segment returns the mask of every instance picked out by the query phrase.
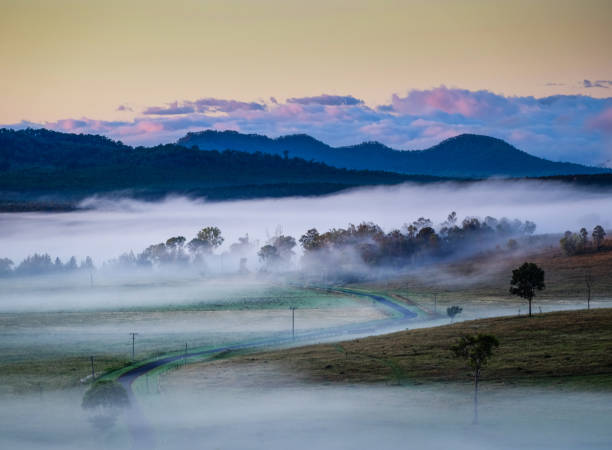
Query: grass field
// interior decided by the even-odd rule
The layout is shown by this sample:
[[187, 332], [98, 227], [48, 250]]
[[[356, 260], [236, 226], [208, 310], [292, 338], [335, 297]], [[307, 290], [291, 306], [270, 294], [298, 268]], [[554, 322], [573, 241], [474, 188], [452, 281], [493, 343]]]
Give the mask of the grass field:
[[436, 296], [438, 310], [444, 312], [449, 305], [462, 305], [466, 311], [487, 307], [493, 308], [497, 307], [510, 308], [516, 311], [520, 308], [525, 312], [527, 304], [519, 298], [511, 296], [508, 292], [512, 271], [525, 261], [534, 262], [545, 270], [546, 289], [537, 293], [534, 305], [546, 311], [549, 304], [561, 304], [586, 306], [584, 277], [587, 272], [591, 274], [593, 284], [591, 301], [596, 305], [603, 306], [612, 299], [612, 248], [605, 251], [581, 255], [565, 256], [557, 246], [531, 252], [494, 252], [475, 256], [459, 262], [438, 265], [411, 272], [399, 278], [379, 282], [354, 285], [357, 287], [387, 292], [411, 299], [430, 309], [434, 309], [434, 296]]
[[[258, 284], [254, 288], [252, 297], [242, 287], [239, 293], [223, 291], [217, 300], [211, 293], [203, 293], [206, 301], [199, 304], [176, 302], [145, 307], [108, 309], [37, 312], [0, 313], [0, 394], [45, 391], [80, 386], [80, 381], [91, 373], [90, 356], [94, 355], [96, 375], [123, 367], [131, 362], [131, 332], [137, 332], [135, 351], [136, 360], [143, 360], [171, 352], [182, 351], [187, 343], [189, 348], [215, 346], [289, 333], [291, 329], [291, 314], [288, 308], [292, 304], [298, 307], [296, 326], [297, 331], [312, 328], [337, 326], [349, 323], [384, 318], [384, 314], [364, 299], [336, 292], [331, 293], [324, 290], [276, 286], [262, 287]], [[84, 290], [70, 293], [75, 296], [89, 292]], [[129, 298], [138, 295], [131, 290]], [[37, 295], [44, 296], [43, 290], [39, 290]], [[196, 290], [191, 287], [190, 298]], [[54, 290], [53, 299], [59, 295]]]
[[565, 384], [612, 390], [612, 309], [599, 309], [548, 313], [531, 317], [505, 317], [484, 319], [431, 328], [406, 331], [334, 344], [326, 344], [241, 356], [223, 361], [193, 365], [175, 372], [164, 381], [168, 386], [195, 385], [202, 389], [219, 386], [240, 385], [266, 386], [297, 385], [304, 383], [361, 383], [416, 384], [438, 382], [471, 382], [470, 375], [464, 363], [453, 357], [450, 348], [460, 335], [468, 333], [490, 333], [496, 336], [501, 344], [482, 376], [485, 383], [499, 385]]
[[[290, 325], [289, 306], [298, 306], [297, 330], [329, 327], [377, 319], [385, 316], [369, 300], [324, 289], [271, 285], [257, 281], [236, 287], [232, 280], [184, 280], [172, 282], [162, 279], [152, 283], [149, 277], [122, 285], [97, 277], [93, 289], [88, 279], [80, 280], [78, 285], [65, 285], [59, 282], [49, 288], [45, 280], [2, 282], [3, 300], [13, 305], [26, 304], [26, 312], [0, 312], [0, 393], [34, 392], [80, 386], [80, 380], [91, 373], [89, 356], [94, 355], [96, 374], [123, 367], [131, 361], [131, 331], [139, 332], [136, 342], [136, 360], [142, 360], [166, 353], [180, 351], [186, 342], [190, 348], [220, 345], [288, 332]], [[475, 257], [463, 262], [434, 267], [393, 280], [353, 286], [362, 290], [386, 294], [400, 301], [415, 301], [426, 309], [433, 310], [433, 294], [437, 293], [439, 313], [452, 303], [465, 307], [460, 320], [497, 314], [514, 314], [519, 307], [525, 312], [527, 303], [506, 294], [511, 270], [525, 260], [534, 261], [546, 269], [547, 289], [536, 297], [534, 310], [584, 306], [583, 291], [584, 272], [591, 271], [593, 279], [593, 304], [599, 306], [609, 304], [612, 291], [612, 251], [567, 257], [554, 248], [527, 257], [508, 253], [502, 258], [492, 254]], [[349, 368], [333, 363], [315, 379], [353, 379], [364, 370], [376, 381], [393, 382], [436, 378], [435, 373], [410, 368], [405, 361], [420, 361], [422, 351], [407, 343], [406, 352], [412, 357], [403, 361], [401, 351], [392, 356], [355, 350], [350, 343], [330, 347], [335, 358], [358, 367]], [[310, 369], [301, 363], [289, 372], [294, 380], [311, 377]], [[285, 367], [275, 376], [276, 364], [264, 363], [257, 370], [263, 373], [269, 370], [269, 379], [274, 380], [287, 372]], [[447, 343], [443, 340], [438, 353], [431, 355], [430, 367], [437, 367], [436, 358], [449, 358], [442, 350]], [[606, 359], [585, 353], [585, 361], [601, 361]], [[536, 369], [525, 363], [521, 369], [525, 375]], [[583, 312], [570, 314], [569, 327]], [[45, 312], [33, 312], [38, 304], [52, 310]], [[555, 362], [556, 355], [549, 350], [548, 364]], [[528, 323], [534, 326], [542, 323], [539, 316]], [[87, 309], [77, 309], [75, 305], [95, 305]], [[353, 358], [363, 353], [359, 365]], [[380, 369], [369, 373], [369, 364]], [[535, 344], [529, 336], [528, 348]]]

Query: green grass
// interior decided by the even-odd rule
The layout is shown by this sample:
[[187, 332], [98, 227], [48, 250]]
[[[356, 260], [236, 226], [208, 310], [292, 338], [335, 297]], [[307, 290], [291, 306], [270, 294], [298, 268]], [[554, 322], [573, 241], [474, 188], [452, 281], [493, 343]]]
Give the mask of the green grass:
[[[96, 375], [109, 374], [116, 377], [131, 366], [131, 340], [128, 331], [141, 331], [136, 340], [136, 359], [141, 363], [163, 356], [183, 353], [186, 342], [191, 350], [201, 350], [238, 342], [269, 337], [275, 333], [255, 328], [242, 331], [207, 330], [206, 325], [217, 319], [206, 318], [199, 327], [199, 316], [190, 313], [229, 311], [221, 320], [241, 320], [240, 311], [260, 310], [269, 311], [272, 317], [287, 316], [287, 325], [290, 326], [289, 306], [294, 305], [301, 309], [328, 310], [343, 308], [369, 308], [369, 303], [361, 298], [326, 290], [276, 286], [263, 288], [255, 286], [252, 296], [231, 294], [218, 303], [207, 303], [200, 307], [190, 304], [173, 307], [134, 308], [117, 311], [87, 311], [32, 313], [0, 313], [0, 394], [46, 391], [80, 386], [82, 379], [91, 374], [90, 355], [95, 356]], [[182, 327], [185, 322], [189, 328]], [[265, 320], [257, 315], [258, 320]]]

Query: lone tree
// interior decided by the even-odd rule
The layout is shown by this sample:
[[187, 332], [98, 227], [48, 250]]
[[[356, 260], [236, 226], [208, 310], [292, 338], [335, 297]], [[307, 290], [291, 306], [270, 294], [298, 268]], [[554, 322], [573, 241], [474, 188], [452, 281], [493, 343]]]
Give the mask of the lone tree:
[[462, 312], [462, 308], [458, 306], [452, 306], [447, 308], [447, 314], [449, 317], [452, 324], [454, 317]]
[[493, 349], [499, 346], [499, 342], [495, 336], [487, 334], [480, 334], [476, 335], [464, 335], [459, 340], [451, 349], [456, 357], [466, 360], [473, 372], [474, 380], [474, 412], [473, 423], [478, 424], [478, 391], [481, 372], [482, 368], [485, 367], [493, 353]]
[[120, 384], [114, 381], [108, 380], [101, 380], [94, 383], [85, 393], [82, 402], [82, 408], [91, 413], [90, 421], [94, 427], [102, 430], [109, 429], [115, 422], [120, 410], [129, 406], [129, 397], [124, 387]]
[[545, 288], [544, 277], [545, 273], [541, 268], [534, 263], [528, 263], [526, 262], [518, 268], [512, 271], [512, 278], [510, 284], [511, 286], [509, 292], [514, 295], [521, 297], [527, 300], [529, 304], [529, 316], [532, 317], [532, 300], [535, 295], [535, 290], [542, 290]]
[[603, 244], [606, 234], [602, 226], [601, 225], [597, 225], [593, 230], [592, 234], [593, 240], [594, 243], [597, 250], [600, 250]]

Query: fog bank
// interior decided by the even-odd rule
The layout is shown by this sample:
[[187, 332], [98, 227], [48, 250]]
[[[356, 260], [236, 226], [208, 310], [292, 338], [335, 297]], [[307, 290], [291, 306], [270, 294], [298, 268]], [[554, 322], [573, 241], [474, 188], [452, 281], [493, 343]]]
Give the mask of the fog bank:
[[458, 216], [490, 216], [532, 221], [537, 224], [537, 233], [553, 233], [601, 224], [605, 228], [612, 227], [612, 196], [610, 192], [589, 190], [551, 182], [531, 181], [493, 181], [469, 184], [446, 183], [425, 185], [407, 184], [395, 187], [379, 187], [354, 190], [323, 197], [270, 199], [218, 202], [197, 201], [184, 198], [169, 198], [160, 202], [148, 203], [131, 200], [90, 199], [82, 203], [88, 210], [65, 213], [0, 213], [0, 256], [18, 261], [34, 253], [47, 253], [64, 259], [74, 255], [79, 259], [90, 256], [98, 263], [116, 257], [127, 250], [141, 251], [149, 245], [164, 241], [171, 236], [183, 235], [190, 239], [204, 226], [213, 225], [220, 228], [225, 238], [222, 250], [248, 232], [251, 239], [263, 244], [280, 228], [284, 234], [298, 237], [313, 226], [322, 231], [365, 221], [375, 222], [388, 231], [420, 217], [430, 218], [436, 225], [442, 222], [450, 211], [456, 211]]

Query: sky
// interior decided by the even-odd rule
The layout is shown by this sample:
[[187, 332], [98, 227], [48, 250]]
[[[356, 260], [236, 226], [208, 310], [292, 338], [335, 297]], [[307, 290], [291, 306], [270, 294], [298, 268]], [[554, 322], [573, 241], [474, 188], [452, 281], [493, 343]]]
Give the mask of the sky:
[[555, 160], [612, 165], [612, 3], [608, 0], [565, 0], [365, 1], [189, 0], [157, 1], [0, 0], [0, 125], [13, 127], [42, 126], [64, 131], [98, 133], [138, 146], [174, 141], [188, 131], [213, 128], [277, 135], [305, 132], [334, 145], [348, 145], [373, 139], [400, 149], [422, 149], [463, 131], [497, 136], [530, 153]]

